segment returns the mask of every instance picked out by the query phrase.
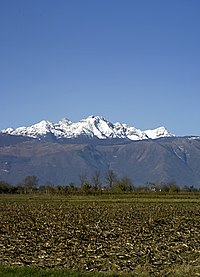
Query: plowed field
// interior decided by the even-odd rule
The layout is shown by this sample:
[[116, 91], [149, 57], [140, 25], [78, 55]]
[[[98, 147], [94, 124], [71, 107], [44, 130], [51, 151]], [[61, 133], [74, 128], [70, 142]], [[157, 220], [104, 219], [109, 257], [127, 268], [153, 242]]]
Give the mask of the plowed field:
[[4, 198], [0, 203], [0, 264], [5, 265], [28, 265], [47, 268], [58, 267], [75, 270], [96, 271], [106, 272], [110, 271], [128, 273], [145, 266], [150, 274], [157, 277], [163, 272], [167, 273], [168, 269], [174, 266], [190, 265], [199, 270], [200, 262], [200, 207], [199, 203], [179, 201], [161, 202], [152, 203], [148, 200], [146, 203], [138, 201], [121, 202], [113, 201], [65, 201], [53, 200], [44, 201], [28, 200], [19, 201]]

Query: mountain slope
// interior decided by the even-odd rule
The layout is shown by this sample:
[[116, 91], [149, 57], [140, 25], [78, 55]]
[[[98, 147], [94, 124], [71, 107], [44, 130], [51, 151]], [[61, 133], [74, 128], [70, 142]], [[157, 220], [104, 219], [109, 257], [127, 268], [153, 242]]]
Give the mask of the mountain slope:
[[136, 185], [141, 185], [147, 182], [164, 182], [175, 181], [180, 185], [193, 185], [200, 188], [200, 139], [188, 138], [162, 138], [155, 140], [143, 140], [126, 143], [116, 144], [109, 144], [103, 143], [99, 144], [91, 143], [68, 144], [55, 142], [44, 142], [33, 139], [24, 141], [20, 138], [16, 143], [15, 136], [9, 136], [9, 143], [0, 145], [0, 179], [16, 184], [28, 175], [36, 175], [39, 179], [41, 185], [47, 182], [64, 185], [74, 181], [78, 186], [80, 184], [79, 175], [86, 174], [89, 180], [96, 170], [101, 171], [102, 181], [104, 185], [104, 176], [108, 169], [112, 169], [120, 178], [126, 175], [130, 177]]
[[131, 127], [126, 124], [122, 124], [118, 122], [114, 124], [110, 122], [104, 118], [100, 116], [90, 116], [87, 118], [74, 123], [67, 119], [60, 120], [58, 123], [53, 123], [44, 120], [40, 122], [29, 127], [20, 127], [15, 129], [9, 128], [2, 130], [2, 133], [11, 135], [28, 137], [40, 139], [46, 139], [50, 137], [57, 139], [71, 139], [83, 137], [91, 138], [104, 139], [122, 139], [135, 140], [152, 139], [156, 139], [162, 137], [170, 137], [174, 136], [163, 127], [158, 128], [153, 130], [142, 131], [133, 127]]

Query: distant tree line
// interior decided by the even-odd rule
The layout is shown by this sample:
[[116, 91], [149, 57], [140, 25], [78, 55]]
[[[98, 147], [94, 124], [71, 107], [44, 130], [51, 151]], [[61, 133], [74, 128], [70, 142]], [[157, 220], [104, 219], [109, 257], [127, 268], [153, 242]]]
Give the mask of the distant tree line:
[[91, 194], [116, 193], [152, 193], [156, 192], [165, 193], [194, 192], [200, 192], [200, 188], [198, 189], [193, 186], [187, 186], [179, 187], [176, 182], [160, 183], [153, 183], [149, 182], [142, 186], [135, 186], [131, 179], [127, 176], [121, 177], [123, 178], [118, 178], [116, 174], [113, 170], [108, 170], [105, 175], [103, 182], [101, 176], [100, 171], [95, 171], [90, 180], [85, 173], [79, 176], [80, 183], [78, 185], [72, 182], [66, 185], [54, 185], [50, 183], [47, 183], [43, 185], [39, 185], [39, 180], [37, 176], [26, 176], [19, 184], [15, 185], [10, 184], [4, 181], [0, 181], [0, 194], [24, 194], [37, 193], [60, 194]]

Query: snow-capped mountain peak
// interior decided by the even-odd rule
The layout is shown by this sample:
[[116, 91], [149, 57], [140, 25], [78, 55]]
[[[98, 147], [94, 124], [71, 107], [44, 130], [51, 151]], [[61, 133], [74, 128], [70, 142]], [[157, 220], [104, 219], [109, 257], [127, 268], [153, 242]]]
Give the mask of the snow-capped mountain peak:
[[107, 139], [113, 138], [134, 140], [153, 139], [164, 137], [174, 136], [163, 127], [160, 127], [156, 129], [143, 131], [118, 122], [114, 124], [110, 122], [101, 116], [96, 116], [92, 115], [73, 124], [69, 119], [65, 118], [61, 120], [57, 123], [53, 123], [49, 121], [43, 120], [40, 122], [28, 127], [20, 127], [15, 129], [9, 128], [2, 130], [2, 133], [13, 135], [18, 135], [36, 138], [44, 137], [48, 134], [53, 134], [57, 139], [64, 138], [76, 138], [82, 136], [90, 138]]
[[45, 120], [42, 120], [42, 121], [33, 125], [29, 127], [19, 127], [15, 129], [11, 128], [4, 129], [2, 132], [3, 133], [5, 133], [13, 135], [17, 135], [26, 136], [30, 137], [37, 138], [40, 136], [43, 136], [52, 131], [53, 127], [54, 129], [53, 123], [50, 122]]
[[157, 128], [152, 130], [146, 130], [145, 133], [148, 137], [148, 138], [155, 139], [162, 137], [170, 137], [175, 136], [169, 132], [166, 128], [162, 126], [162, 127]]
[[69, 119], [65, 118], [61, 119], [58, 123], [58, 124], [69, 125], [72, 123]]

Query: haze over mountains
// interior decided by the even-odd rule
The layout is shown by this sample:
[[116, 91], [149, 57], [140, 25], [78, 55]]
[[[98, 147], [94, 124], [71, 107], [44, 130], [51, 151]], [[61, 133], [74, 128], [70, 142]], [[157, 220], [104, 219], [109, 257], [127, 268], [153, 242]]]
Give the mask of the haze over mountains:
[[4, 180], [11, 183], [16, 184], [29, 175], [35, 175], [39, 178], [40, 184], [44, 184], [48, 182], [55, 184], [65, 185], [71, 182], [80, 183], [79, 176], [82, 174], [86, 174], [89, 180], [96, 170], [101, 171], [102, 181], [106, 172], [111, 169], [120, 177], [129, 176], [136, 185], [141, 185], [149, 182], [153, 182], [157, 183], [175, 181], [179, 185], [192, 185], [198, 187], [200, 186], [200, 141], [199, 137], [177, 137], [172, 134], [163, 127], [152, 130], [142, 131], [126, 124], [116, 123], [114, 124], [100, 116], [91, 116], [78, 122], [74, 123], [67, 119], [63, 119], [57, 123], [52, 123], [48, 121], [42, 121], [29, 127], [22, 127], [14, 129], [10, 128], [4, 129], [0, 134], [0, 180]]

